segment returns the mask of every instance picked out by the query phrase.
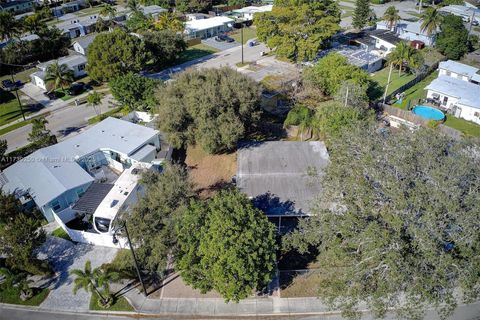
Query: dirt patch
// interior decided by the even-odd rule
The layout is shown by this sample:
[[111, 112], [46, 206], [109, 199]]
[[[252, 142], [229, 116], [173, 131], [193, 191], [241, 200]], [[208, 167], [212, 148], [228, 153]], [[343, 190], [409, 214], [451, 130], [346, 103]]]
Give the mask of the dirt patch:
[[317, 271], [309, 271], [304, 273], [296, 272], [280, 272], [280, 288], [281, 286], [280, 296], [283, 298], [300, 297], [313, 297], [318, 296], [318, 289], [322, 281], [322, 274]]
[[184, 282], [178, 273], [174, 273], [167, 277], [163, 283], [163, 287], [150, 295], [149, 298], [222, 298], [217, 292], [213, 290], [204, 294], [203, 294], [198, 290], [191, 287]]
[[207, 198], [211, 196], [216, 192], [221, 189], [228, 187], [237, 170], [236, 156], [236, 152], [227, 154], [213, 155], [208, 154], [199, 146], [189, 146], [187, 149], [187, 153], [185, 162], [188, 167], [190, 177], [195, 184], [197, 190], [202, 198]]

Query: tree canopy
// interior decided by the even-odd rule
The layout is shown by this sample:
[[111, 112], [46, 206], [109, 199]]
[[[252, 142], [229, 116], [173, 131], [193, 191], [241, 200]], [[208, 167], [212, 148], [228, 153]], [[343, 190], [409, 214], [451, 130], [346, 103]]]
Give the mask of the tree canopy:
[[199, 144], [206, 151], [210, 153], [218, 153], [234, 148], [239, 139], [243, 138], [253, 124], [258, 120], [260, 111], [259, 104], [260, 93], [258, 85], [248, 77], [228, 68], [215, 69], [191, 70], [181, 74], [172, 82], [160, 88], [157, 92], [159, 123], [160, 130], [166, 133], [168, 141], [177, 148], [190, 144]]
[[175, 32], [170, 30], [161, 30], [153, 32], [147, 32], [143, 34], [146, 49], [150, 52], [154, 60], [155, 68], [162, 68], [166, 67], [170, 65], [179, 58], [181, 53], [186, 49], [187, 45], [182, 36]]
[[441, 32], [438, 35], [436, 42], [436, 46], [439, 51], [449, 59], [457, 60], [464, 56], [468, 51], [468, 31], [465, 27], [463, 23], [462, 18], [457, 16], [449, 15], [444, 17], [440, 27]]
[[177, 225], [178, 243], [177, 259], [176, 266], [185, 282], [204, 292], [215, 290], [223, 296], [226, 301], [238, 301], [251, 295], [254, 291], [265, 288], [272, 278], [275, 271], [276, 250], [275, 233], [275, 226], [270, 223], [262, 211], [253, 207], [249, 199], [237, 190], [219, 192], [208, 203], [193, 201]]
[[138, 72], [144, 68], [150, 56], [143, 42], [135, 36], [129, 34], [120, 28], [116, 28], [114, 31], [107, 33], [101, 33], [97, 36], [89, 47], [87, 55], [87, 71], [90, 77], [98, 81], [107, 81], [115, 77], [131, 72]]
[[337, 53], [331, 53], [321, 59], [313, 66], [305, 70], [304, 75], [304, 79], [319, 87], [325, 95], [331, 96], [336, 94], [344, 81], [348, 81], [358, 86], [363, 87], [366, 91], [370, 83], [370, 77], [365, 71], [349, 63], [347, 58]]
[[352, 26], [357, 29], [361, 29], [367, 26], [368, 23], [371, 17], [370, 1], [368, 0], [356, 0], [355, 4], [355, 8], [353, 14]]
[[320, 272], [325, 276], [318, 288], [319, 296], [332, 306], [343, 310], [345, 315], [354, 316], [360, 302], [365, 301], [378, 318], [383, 316], [388, 308], [393, 308], [405, 316], [414, 317], [422, 314], [427, 307], [435, 306], [443, 315], [453, 311], [457, 302], [457, 293], [467, 302], [478, 298], [480, 263], [480, 239], [478, 235], [480, 216], [480, 168], [479, 145], [469, 140], [456, 141], [430, 129], [422, 129], [412, 132], [405, 130], [396, 133], [358, 126], [333, 141], [330, 154], [331, 162], [322, 181], [323, 190], [313, 216], [300, 222], [298, 230], [290, 235], [284, 242], [304, 253], [310, 244], [316, 246], [320, 253], [318, 257]]
[[112, 94], [118, 102], [119, 102], [130, 110], [148, 110], [156, 105], [156, 100], [154, 95], [155, 91], [159, 84], [159, 81], [141, 76], [135, 73], [129, 72], [130, 73], [113, 78], [109, 83]]
[[123, 214], [122, 217], [127, 223], [132, 242], [139, 247], [135, 251], [139, 261], [146, 270], [163, 272], [166, 266], [168, 255], [176, 245], [175, 224], [178, 219], [182, 214], [189, 202], [194, 196], [193, 187], [188, 178], [187, 172], [181, 167], [177, 165], [166, 165], [161, 174], [153, 171], [148, 171], [143, 174], [141, 181], [142, 185], [146, 190], [145, 195], [141, 197], [133, 207], [130, 213]]
[[277, 1], [274, 6], [272, 12], [260, 13], [255, 14], [254, 19], [254, 23], [256, 26], [258, 39], [266, 43], [268, 47], [274, 49], [278, 56], [287, 58], [294, 61], [304, 61], [314, 59], [320, 50], [328, 47], [332, 36], [339, 31], [340, 12], [338, 6], [335, 1], [327, 0], [321, 1]]

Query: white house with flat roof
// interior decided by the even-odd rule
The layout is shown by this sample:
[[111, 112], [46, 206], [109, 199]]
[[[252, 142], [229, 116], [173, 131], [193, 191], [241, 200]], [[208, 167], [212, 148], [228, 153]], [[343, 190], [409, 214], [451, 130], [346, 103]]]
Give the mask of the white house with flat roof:
[[90, 45], [94, 40], [98, 34], [94, 33], [95, 34], [86, 35], [88, 36], [78, 38], [73, 44], [73, 50], [85, 56], [87, 54], [87, 50]]
[[478, 73], [479, 69], [475, 67], [471, 66], [455, 61], [451, 60], [441, 61], [438, 68], [439, 72], [439, 76], [447, 76], [474, 83], [479, 85], [480, 81], [480, 76]]
[[444, 75], [440, 75], [437, 79], [433, 80], [425, 89], [427, 90], [427, 98], [433, 99], [439, 101], [442, 106], [447, 109], [455, 116], [475, 123], [480, 124], [480, 86], [476, 84], [457, 78]]
[[411, 41], [421, 41], [427, 46], [432, 46], [435, 44], [436, 36], [438, 30], [430, 34], [422, 30], [421, 26], [422, 22], [421, 20], [415, 22], [404, 20], [399, 20], [391, 29], [387, 22], [383, 20], [384, 21], [377, 22], [376, 29], [381, 30], [390, 30], [396, 33], [398, 37], [404, 40]]
[[67, 140], [39, 150], [10, 166], [2, 172], [1, 187], [4, 192], [13, 193], [25, 206], [37, 206], [48, 221], [57, 221], [75, 241], [107, 245], [111, 245], [111, 226], [117, 214], [126, 210], [137, 198], [137, 193], [142, 191], [138, 181], [141, 172], [161, 163], [165, 159], [159, 157], [161, 148], [159, 132], [151, 128], [115, 118], [109, 117], [91, 128]]
[[236, 14], [241, 19], [245, 21], [249, 21], [253, 20], [254, 14], [257, 13], [268, 12], [272, 11], [273, 5], [265, 5], [263, 6], [248, 6], [240, 9], [232, 10], [232, 13]]
[[56, 60], [51, 60], [47, 62], [37, 65], [38, 71], [30, 75], [31, 80], [33, 84], [44, 90], [47, 90], [47, 86], [45, 80], [46, 75], [48, 66], [58, 61], [58, 65], [66, 64], [70, 70], [72, 70], [75, 78], [79, 78], [86, 75], [86, 70], [87, 58], [82, 55], [71, 55], [69, 56], [63, 57]]
[[222, 16], [216, 16], [211, 18], [190, 20], [185, 23], [185, 33], [188, 37], [193, 38], [201, 38], [203, 39], [213, 37], [231, 30], [233, 26], [234, 20], [230, 18]]

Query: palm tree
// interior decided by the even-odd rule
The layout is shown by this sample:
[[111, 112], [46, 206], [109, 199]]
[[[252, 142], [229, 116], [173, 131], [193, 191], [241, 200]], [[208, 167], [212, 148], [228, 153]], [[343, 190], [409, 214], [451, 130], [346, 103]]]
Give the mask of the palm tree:
[[50, 91], [59, 89], [59, 87], [64, 91], [64, 86], [69, 85], [74, 81], [74, 74], [72, 70], [65, 64], [60, 65], [57, 60], [53, 63], [48, 66], [46, 72], [45, 81], [48, 87], [51, 88]]
[[184, 28], [184, 24], [177, 15], [173, 12], [164, 12], [164, 13], [160, 15], [158, 19], [155, 23], [155, 27], [158, 29], [163, 30], [169, 30], [180, 33], [183, 32]]
[[399, 12], [400, 11], [396, 9], [395, 6], [391, 6], [387, 8], [384, 14], [383, 18], [387, 23], [388, 28], [391, 30], [397, 23], [400, 19]]
[[140, 9], [138, 0], [128, 0], [127, 3], [127, 7], [133, 11], [134, 12], [140, 11], [138, 10]]
[[97, 116], [100, 114], [98, 108], [97, 110], [97, 106], [101, 103], [101, 96], [98, 92], [94, 91], [92, 93], [87, 96], [87, 105], [93, 107], [95, 112]]
[[389, 63], [399, 67], [399, 75], [401, 74], [404, 64], [410, 68], [417, 68], [421, 66], [422, 60], [420, 55], [417, 50], [408, 45], [407, 43], [402, 41], [403, 42], [398, 43], [394, 50], [386, 57]]
[[109, 18], [111, 24], [113, 23], [113, 19], [115, 18], [117, 11], [115, 7], [109, 4], [105, 4], [107, 5], [103, 6], [99, 14], [101, 15]]
[[19, 23], [11, 13], [2, 11], [1, 13], [0, 11], [0, 40], [6, 40], [11, 39], [18, 36], [21, 32]]
[[[89, 260], [85, 264], [84, 270], [78, 269], [71, 270], [69, 274], [76, 276], [74, 282], [73, 293], [76, 294], [80, 288], [85, 290], [85, 291], [97, 294], [100, 299], [101, 305], [105, 305], [111, 300], [109, 288], [109, 283], [118, 279], [117, 273], [106, 270], [103, 270], [100, 266], [92, 270], [91, 263]], [[102, 295], [101, 289], [103, 289], [103, 293]]]
[[427, 33], [427, 35], [430, 35], [436, 32], [438, 28], [439, 28], [442, 21], [442, 17], [438, 12], [436, 8], [430, 7], [423, 13], [421, 18], [422, 22], [421, 27], [421, 31]]
[[35, 14], [25, 18], [23, 21], [23, 30], [29, 32], [33, 34], [44, 33], [44, 31], [48, 30], [48, 28], [45, 22], [43, 22], [41, 17], [39, 14]]

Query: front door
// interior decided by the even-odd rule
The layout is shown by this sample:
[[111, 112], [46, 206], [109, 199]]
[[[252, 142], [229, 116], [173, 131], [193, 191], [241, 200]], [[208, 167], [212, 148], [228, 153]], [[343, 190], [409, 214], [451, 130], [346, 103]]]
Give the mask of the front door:
[[457, 106], [456, 105], [455, 112], [455, 117], [460, 117], [462, 109]]
[[446, 96], [444, 96], [442, 103], [442, 105], [446, 106], [448, 101], [448, 97]]

